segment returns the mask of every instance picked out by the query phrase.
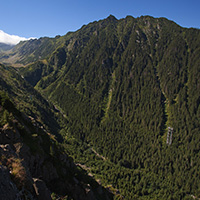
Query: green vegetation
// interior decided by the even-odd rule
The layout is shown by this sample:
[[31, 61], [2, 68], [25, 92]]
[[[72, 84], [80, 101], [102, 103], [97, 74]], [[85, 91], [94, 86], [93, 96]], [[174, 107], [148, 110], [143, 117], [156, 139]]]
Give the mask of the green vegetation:
[[[9, 97], [5, 92], [0, 90], [0, 122], [1, 144], [5, 142], [3, 136], [2, 130], [9, 132], [9, 136], [7, 136], [9, 143], [16, 147], [21, 145], [22, 146], [27, 145], [25, 152], [30, 150], [27, 156], [31, 155], [31, 159], [36, 158], [34, 161], [36, 167], [42, 167], [40, 162], [47, 167], [50, 162], [50, 167], [48, 172], [44, 172], [47, 174], [56, 172], [58, 174], [55, 180], [46, 183], [52, 194], [52, 198], [57, 199], [73, 199], [78, 194], [74, 194], [71, 190], [75, 188], [78, 192], [84, 194], [82, 187], [88, 191], [92, 190], [96, 199], [99, 200], [108, 198], [113, 199], [111, 194], [102, 187], [91, 177], [85, 172], [85, 170], [75, 165], [72, 158], [70, 157], [62, 143], [58, 142], [55, 136], [48, 132], [42, 127], [32, 118], [28, 118], [25, 114], [20, 112], [11, 101]], [[9, 151], [8, 157], [2, 154], [0, 156], [0, 164], [7, 167], [9, 169], [11, 177], [18, 189], [25, 193], [28, 191], [32, 193], [32, 181], [29, 173], [35, 173], [32, 168], [28, 170], [27, 168], [29, 164], [29, 158], [23, 158], [23, 153], [20, 153], [22, 157], [18, 157], [16, 153], [11, 154]], [[58, 187], [65, 187], [62, 185], [67, 185], [64, 192]], [[14, 134], [16, 134], [18, 139], [12, 141], [12, 138], [15, 138]], [[99, 188], [101, 189], [101, 193], [98, 192]], [[5, 147], [2, 144], [0, 148]], [[64, 128], [61, 132], [65, 132]], [[10, 151], [14, 153], [14, 150]], [[52, 172], [52, 167], [54, 171]]]
[[[52, 39], [53, 43], [58, 45], [51, 51], [47, 52], [42, 47], [40, 51], [46, 52], [42, 55], [42, 59], [30, 64], [25, 68], [20, 69], [20, 74], [45, 97], [57, 107], [60, 111], [52, 120], [56, 123], [59, 118], [59, 122], [54, 133], [58, 132], [64, 138], [62, 142], [66, 151], [79, 163], [92, 173], [96, 179], [100, 179], [105, 186], [111, 185], [111, 190], [119, 189], [119, 195], [116, 191], [116, 198], [135, 199], [191, 199], [191, 195], [198, 196], [200, 191], [199, 184], [199, 170], [200, 118], [200, 72], [200, 31], [196, 29], [185, 29], [166, 19], [162, 18], [157, 19], [147, 16], [135, 19], [129, 16], [124, 19], [118, 20], [111, 15], [107, 19], [91, 23], [77, 31], [62, 37]], [[40, 121], [51, 129], [52, 123], [47, 124], [47, 117], [54, 116], [53, 112], [45, 116], [36, 105], [33, 112], [39, 112]], [[173, 127], [172, 145], [166, 145], [167, 126]], [[46, 102], [43, 111], [49, 108], [53, 109], [52, 105]], [[99, 154], [105, 158], [97, 156]]]
[[[31, 85], [24, 80], [23, 76], [20, 75], [17, 69], [10, 67], [2, 65], [0, 65], [0, 75], [1, 73], [0, 82], [0, 91], [4, 91], [4, 93], [7, 93], [7, 97], [9, 95], [10, 100], [16, 105], [17, 109], [24, 113], [31, 119], [34, 124], [39, 126], [46, 130], [48, 132], [55, 134], [58, 140], [62, 138], [59, 136], [59, 132], [61, 129], [62, 124], [65, 123], [66, 119], [55, 108], [55, 107], [42, 97], [40, 93], [35, 90]], [[6, 117], [6, 112], [5, 115]]]

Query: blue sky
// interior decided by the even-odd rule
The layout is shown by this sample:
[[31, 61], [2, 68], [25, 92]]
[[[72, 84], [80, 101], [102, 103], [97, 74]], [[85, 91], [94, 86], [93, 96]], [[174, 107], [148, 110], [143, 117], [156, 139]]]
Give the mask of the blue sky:
[[78, 29], [83, 25], [93, 21], [103, 19], [107, 17], [111, 14], [119, 19], [131, 15], [134, 17], [139, 17], [142, 15], [150, 15], [154, 17], [165, 17], [176, 22], [178, 24], [184, 27], [191, 27], [200, 28], [200, 0], [127, 0], [103, 0], [99, 1], [91, 0], [7, 0], [1, 1], [0, 8], [1, 8], [0, 29], [9, 34], [16, 35], [27, 38], [32, 37], [37, 37], [37, 38], [45, 36], [53, 37], [57, 35], [63, 35], [70, 31], [74, 31]]

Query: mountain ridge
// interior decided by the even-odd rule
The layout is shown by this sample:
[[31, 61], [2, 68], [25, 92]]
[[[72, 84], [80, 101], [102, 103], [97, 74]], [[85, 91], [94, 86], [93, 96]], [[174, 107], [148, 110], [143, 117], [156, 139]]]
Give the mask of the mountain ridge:
[[[7, 64], [14, 65], [19, 67], [21, 66], [25, 66], [30, 63], [37, 61], [35, 60], [40, 60], [45, 58], [49, 56], [55, 49], [65, 41], [63, 40], [70, 38], [70, 35], [79, 32], [85, 28], [83, 27], [89, 26], [96, 23], [107, 22], [114, 22], [130, 18], [135, 20], [139, 20], [144, 18], [149, 19], [147, 18], [156, 19], [162, 21], [169, 22], [173, 23], [178, 26], [175, 22], [167, 20], [167, 19], [162, 17], [158, 18], [154, 18], [150, 16], [143, 16], [135, 18], [131, 16], [127, 16], [126, 18], [119, 19], [119, 20], [112, 15], [111, 15], [106, 18], [101, 20], [92, 22], [87, 25], [83, 25], [80, 29], [74, 32], [69, 32], [65, 35], [63, 36], [59, 36], [59, 35], [54, 38], [44, 37], [42, 37], [38, 39], [33, 39], [26, 41], [20, 42], [11, 52], [5, 53], [1, 53], [0, 56], [0, 60], [3, 64]], [[43, 56], [43, 52], [45, 51], [49, 52], [44, 54]], [[28, 56], [28, 58], [24, 58], [24, 56]], [[30, 47], [33, 49], [28, 48], [30, 43]], [[42, 48], [44, 50], [38, 50]], [[30, 53], [30, 49], [31, 51], [33, 53]], [[43, 46], [47, 45], [47, 47]], [[28, 52], [24, 52], [28, 50]], [[49, 43], [48, 45], [46, 44]]]

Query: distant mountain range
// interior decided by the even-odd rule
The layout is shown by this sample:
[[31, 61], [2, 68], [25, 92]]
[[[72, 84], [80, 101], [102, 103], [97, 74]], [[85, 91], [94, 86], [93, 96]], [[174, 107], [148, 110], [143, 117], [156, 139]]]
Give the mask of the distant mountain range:
[[32, 38], [26, 39], [28, 38], [18, 36], [16, 35], [12, 35], [8, 34], [1, 30], [0, 31], [0, 52], [5, 51], [7, 51], [11, 49], [17, 44], [21, 41], [29, 40]]
[[[199, 177], [200, 133], [200, 30], [183, 28], [175, 23], [164, 18], [155, 18], [148, 16], [136, 18], [129, 16], [123, 19], [118, 20], [111, 14], [108, 18], [85, 25], [75, 32], [70, 32], [65, 35], [52, 38], [47, 37], [21, 42], [9, 51], [0, 53], [1, 71], [0, 83], [1, 87], [18, 106], [19, 110], [44, 127], [55, 142], [55, 148], [63, 148], [74, 160], [78, 169], [80, 168], [105, 187], [109, 193], [105, 198], [116, 199], [186, 199], [199, 198], [200, 184]], [[103, 193], [96, 183], [92, 183], [93, 188], [90, 190], [96, 199], [104, 199]], [[43, 178], [51, 194], [59, 196], [59, 192], [53, 189], [54, 184]], [[82, 183], [83, 178], [81, 174], [77, 183], [77, 176], [69, 174], [71, 184]], [[58, 157], [58, 152], [49, 147], [47, 152]], [[77, 199], [74, 191], [67, 190], [70, 198]], [[40, 143], [39, 137], [37, 141], [45, 147], [44, 140]], [[84, 195], [88, 188], [84, 183]], [[6, 67], [10, 65], [18, 68]], [[51, 161], [55, 164], [55, 158]]]
[[0, 52], [5, 51], [7, 51], [13, 48], [15, 46], [13, 45], [6, 44], [4, 43], [0, 43]]

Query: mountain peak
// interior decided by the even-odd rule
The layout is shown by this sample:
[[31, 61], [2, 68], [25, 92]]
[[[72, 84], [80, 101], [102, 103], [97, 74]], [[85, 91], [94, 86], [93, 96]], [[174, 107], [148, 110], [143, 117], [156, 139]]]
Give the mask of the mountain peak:
[[107, 18], [107, 20], [112, 21], [116, 21], [118, 19], [116, 17], [110, 14]]

